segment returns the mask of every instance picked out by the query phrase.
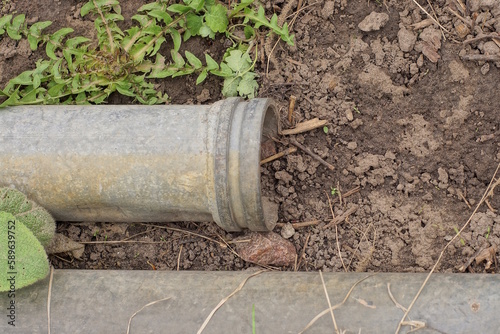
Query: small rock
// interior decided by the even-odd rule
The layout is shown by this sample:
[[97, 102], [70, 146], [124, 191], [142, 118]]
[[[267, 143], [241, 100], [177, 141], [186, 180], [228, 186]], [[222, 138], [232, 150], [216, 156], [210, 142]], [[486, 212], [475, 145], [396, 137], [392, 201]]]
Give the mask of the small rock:
[[363, 21], [358, 24], [358, 28], [363, 31], [365, 32], [376, 31], [380, 30], [381, 28], [385, 26], [389, 19], [389, 15], [386, 13], [381, 13], [373, 12], [363, 19]]
[[286, 239], [287, 239], [291, 237], [295, 234], [295, 230], [291, 223], [286, 223], [281, 230], [281, 236]]
[[354, 118], [352, 110], [348, 107], [346, 110], [345, 115], [346, 113], [346, 119], [347, 117], [348, 121], [353, 121]]
[[252, 232], [250, 235], [251, 239], [250, 242], [237, 243], [237, 253], [246, 261], [263, 265], [289, 266], [295, 262], [295, 258], [297, 254], [294, 245], [289, 241], [283, 238], [279, 235], [273, 232], [264, 233]]
[[484, 54], [491, 55], [496, 55], [500, 53], [500, 49], [496, 44], [496, 43], [492, 41], [487, 41], [489, 42], [484, 43], [483, 50]]
[[333, 1], [327, 1], [324, 6], [321, 12], [322, 17], [326, 20], [327, 19], [332, 15], [334, 14], [334, 10], [335, 2]]
[[357, 143], [353, 141], [351, 143], [350, 141], [347, 145], [347, 148], [350, 150], [355, 150], [357, 147]]
[[207, 89], [203, 89], [201, 93], [196, 97], [199, 102], [201, 103], [205, 102], [210, 99], [210, 91]]
[[293, 176], [291, 175], [287, 172], [283, 170], [282, 170], [275, 173], [275, 178], [279, 180], [283, 180], [287, 184], [293, 180]]
[[417, 60], [417, 65], [419, 68], [423, 66], [424, 62], [424, 60], [423, 55], [420, 55]]
[[415, 34], [411, 31], [403, 27], [399, 30], [398, 35], [398, 40], [400, 48], [403, 52], [410, 52], [413, 48], [416, 42], [417, 38]]
[[446, 184], [448, 183], [448, 174], [444, 168], [440, 167], [438, 169], [438, 179], [441, 183]]
[[490, 64], [488, 62], [486, 63], [482, 66], [480, 70], [483, 75], [485, 75], [489, 72], [490, 68]]
[[462, 22], [457, 20], [455, 24], [455, 29], [457, 33], [458, 36], [463, 39], [464, 38], [470, 33], [470, 29]]
[[454, 60], [449, 63], [448, 67], [449, 67], [451, 73], [451, 77], [452, 81], [457, 82], [467, 79], [469, 76], [469, 72], [464, 66], [461, 62], [458, 62]]

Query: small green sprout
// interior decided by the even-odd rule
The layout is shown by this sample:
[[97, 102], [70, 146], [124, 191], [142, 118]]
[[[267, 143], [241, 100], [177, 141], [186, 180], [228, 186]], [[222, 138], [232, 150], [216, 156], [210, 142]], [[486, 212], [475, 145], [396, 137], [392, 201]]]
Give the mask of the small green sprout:
[[485, 236], [486, 239], [488, 239], [490, 235], [491, 230], [490, 226], [488, 226], [486, 235]]
[[[460, 241], [463, 247], [464, 245], [465, 247], [465, 242], [463, 238], [461, 237], [460, 236]], [[457, 227], [454, 227], [454, 230], [458, 236], [459, 232], [460, 233]]]
[[331, 187], [331, 194], [332, 196], [336, 196], [338, 193], [338, 192], [337, 188], [333, 187]]
[[329, 127], [325, 126], [323, 128], [324, 133], [327, 134], [328, 134], [329, 129], [327, 128]]
[[356, 107], [358, 106], [354, 106], [353, 109], [356, 113], [360, 114], [360, 112], [358, 108]]

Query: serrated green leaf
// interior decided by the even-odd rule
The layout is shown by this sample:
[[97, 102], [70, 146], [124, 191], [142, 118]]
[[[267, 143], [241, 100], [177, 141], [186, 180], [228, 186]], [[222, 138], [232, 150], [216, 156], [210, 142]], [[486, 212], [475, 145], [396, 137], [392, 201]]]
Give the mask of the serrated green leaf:
[[172, 17], [166, 12], [162, 10], [153, 10], [147, 13], [152, 17], [162, 20], [164, 24], [168, 25], [169, 24], [173, 21]]
[[196, 86], [197, 85], [201, 83], [207, 78], [208, 72], [206, 68], [205, 70], [203, 70], [197, 78], [196, 82]]
[[63, 28], [61, 29], [60, 29], [50, 36], [49, 40], [56, 43], [59, 43], [62, 38], [68, 34], [73, 32], [74, 30], [71, 28]]
[[218, 4], [211, 7], [209, 11], [205, 15], [205, 21], [208, 27], [214, 32], [218, 32], [222, 33], [226, 31], [229, 22], [227, 16], [227, 10], [222, 4]]
[[206, 55], [205, 53], [205, 58], [207, 66], [207, 70], [211, 71], [212, 70], [218, 70], [219, 68], [219, 66], [217, 62], [207, 53]]
[[160, 36], [155, 42], [154, 48], [153, 49], [149, 55], [149, 56], [153, 56], [156, 55], [161, 46], [166, 40], [163, 36]]
[[79, 45], [86, 42], [90, 41], [91, 40], [82, 36], [78, 36], [67, 40], [65, 43], [65, 45], [66, 47], [71, 49], [75, 48]]
[[133, 16], [132, 15], [131, 19], [136, 20], [141, 26], [145, 26], [150, 19], [145, 15], [141, 15], [137, 14]]
[[202, 63], [195, 55], [188, 51], [185, 51], [185, 56], [189, 63], [190, 64], [196, 69], [198, 69], [202, 67]]
[[186, 16], [186, 26], [190, 33], [194, 36], [199, 35], [200, 31], [200, 29], [203, 25], [203, 17], [197, 15], [193, 13], [188, 13]]
[[250, 69], [251, 65], [252, 65], [252, 61], [248, 53], [243, 53], [242, 51], [238, 50], [232, 50], [231, 52], [230, 50], [230, 55], [224, 59], [224, 60], [232, 71], [238, 73], [242, 73]]
[[172, 79], [173, 78], [181, 76], [188, 75], [194, 73], [195, 70], [192, 68], [190, 69], [185, 69], [177, 71], [176, 73], [172, 75]]
[[256, 80], [255, 79], [256, 74], [252, 72], [246, 72], [242, 77], [241, 81], [239, 82], [237, 90], [240, 96], [250, 98], [254, 98], [257, 90], [258, 88], [258, 84]]
[[246, 25], [244, 29], [245, 38], [248, 39], [250, 39], [254, 37], [255, 35], [255, 31], [250, 25]]
[[185, 63], [184, 59], [183, 58], [180, 53], [172, 49], [171, 51], [171, 55], [174, 62], [177, 67], [180, 68], [184, 67]]
[[151, 2], [153, 3], [149, 3], [142, 6], [138, 9], [139, 12], [144, 11], [158, 10], [162, 10], [163, 9], [161, 4], [157, 2]]
[[89, 1], [83, 5], [80, 11], [80, 15], [83, 17], [87, 15], [88, 13], [94, 9], [95, 9], [95, 7], [92, 1]]
[[12, 15], [10, 14], [8, 15], [7, 15], [0, 17], [0, 28], [2, 28], [8, 23], [9, 23], [12, 17]]
[[199, 35], [202, 37], [208, 37], [212, 39], [216, 38], [215, 37], [215, 32], [210, 29], [206, 24], [203, 24], [199, 31]]
[[181, 38], [180, 34], [176, 29], [172, 28], [169, 31], [170, 34], [173, 41], [175, 51], [179, 51], [181, 44]]
[[205, 3], [205, 1], [203, 0], [193, 0], [189, 3], [189, 7], [193, 8], [196, 12], [200, 11], [203, 7]]
[[46, 45], [46, 53], [48, 57], [54, 60], [57, 60], [57, 56], [55, 54], [56, 45], [50, 42], [49, 41]]
[[16, 77], [10, 80], [9, 83], [10, 84], [17, 85], [15, 84], [22, 85], [30, 85], [32, 81], [32, 76], [33, 72], [32, 70], [28, 70], [23, 72]]
[[128, 87], [124, 85], [124, 86], [117, 85], [116, 88], [118, 92], [122, 95], [128, 96], [131, 97], [135, 97], [136, 95], [136, 93], [131, 89], [130, 84]]
[[173, 4], [168, 7], [167, 10], [174, 13], [179, 13], [183, 14], [188, 12], [192, 10], [189, 6], [187, 6], [179, 4]]
[[231, 78], [227, 78], [224, 80], [222, 92], [223, 96], [228, 97], [234, 97], [238, 95], [238, 86], [242, 78], [238, 77], [229, 77]]
[[38, 39], [32, 35], [28, 35], [27, 39], [31, 50], [34, 51], [37, 49], [38, 43]]

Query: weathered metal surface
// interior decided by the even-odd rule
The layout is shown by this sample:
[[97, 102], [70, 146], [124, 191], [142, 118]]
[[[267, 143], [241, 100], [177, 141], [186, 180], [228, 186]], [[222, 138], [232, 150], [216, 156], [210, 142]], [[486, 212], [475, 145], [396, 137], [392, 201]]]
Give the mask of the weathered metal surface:
[[176, 221], [214, 221], [227, 230], [239, 230], [246, 227], [256, 230], [268, 230], [273, 224], [266, 224], [260, 196], [259, 146], [264, 132], [278, 133], [274, 106], [267, 99], [257, 99], [247, 102], [229, 98], [209, 106], [26, 106], [0, 110], [0, 185], [14, 187], [26, 193], [34, 200], [49, 210], [57, 220], [72, 221], [149, 222]]

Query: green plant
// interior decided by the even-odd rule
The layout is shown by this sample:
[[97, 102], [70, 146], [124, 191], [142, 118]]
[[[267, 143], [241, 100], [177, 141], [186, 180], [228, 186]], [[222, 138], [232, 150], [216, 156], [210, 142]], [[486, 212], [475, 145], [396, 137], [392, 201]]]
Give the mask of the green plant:
[[332, 196], [333, 196], [337, 195], [338, 191], [337, 188], [333, 187], [332, 186], [330, 192]]
[[[287, 24], [278, 26], [276, 13], [268, 21], [263, 7], [255, 4], [254, 0], [244, 0], [226, 6], [213, 0], [185, 0], [181, 3], [169, 4], [169, 0], [159, 0], [142, 6], [132, 18], [135, 25], [123, 32], [118, 23], [124, 20], [118, 0], [91, 0], [83, 5], [80, 12], [82, 16], [93, 15], [96, 33], [96, 42], [82, 36], [66, 38], [74, 29], [62, 28], [52, 34], [44, 34], [43, 30], [52, 24], [49, 20], [28, 25], [23, 14], [15, 16], [7, 15], [0, 18], [0, 37], [6, 33], [13, 40], [27, 39], [32, 51], [44, 45], [48, 59], [37, 60], [35, 69], [23, 72], [11, 80], [0, 93], [5, 99], [0, 107], [28, 104], [75, 104], [102, 103], [113, 92], [132, 97], [137, 101], [144, 104], [167, 103], [168, 96], [157, 91], [154, 82], [147, 79], [175, 78], [179, 76], [197, 74], [196, 84], [200, 84], [211, 74], [225, 78], [222, 93], [226, 96], [254, 97], [258, 86], [254, 69], [258, 57], [259, 47], [257, 42], [262, 34], [260, 28], [274, 33], [289, 44], [293, 44], [293, 35], [289, 34]], [[181, 44], [193, 36], [214, 39], [219, 32], [225, 34], [233, 43], [226, 50], [220, 65], [207, 53], [203, 62], [191, 52], [185, 51], [183, 56], [180, 52]], [[170, 48], [169, 58], [158, 52], [168, 39]]]
[[490, 235], [491, 231], [491, 227], [489, 226], [488, 226], [486, 235], [485, 236], [486, 239], [488, 239]]
[[[463, 247], [464, 245], [465, 247], [465, 240], [461, 237], [460, 236], [460, 241]], [[454, 230], [457, 235], [460, 233], [459, 229], [456, 227], [454, 227]]]
[[256, 334], [256, 330], [255, 315], [255, 304], [252, 304], [252, 334]]
[[0, 242], [0, 291], [10, 291], [30, 285], [47, 276], [49, 269], [47, 257], [44, 247], [49, 245], [55, 233], [55, 222], [48, 212], [32, 201], [27, 199], [24, 194], [14, 189], [6, 188], [0, 188], [0, 238], [5, 241]]
[[329, 128], [326, 126], [323, 127], [323, 132], [326, 134], [328, 134]]

